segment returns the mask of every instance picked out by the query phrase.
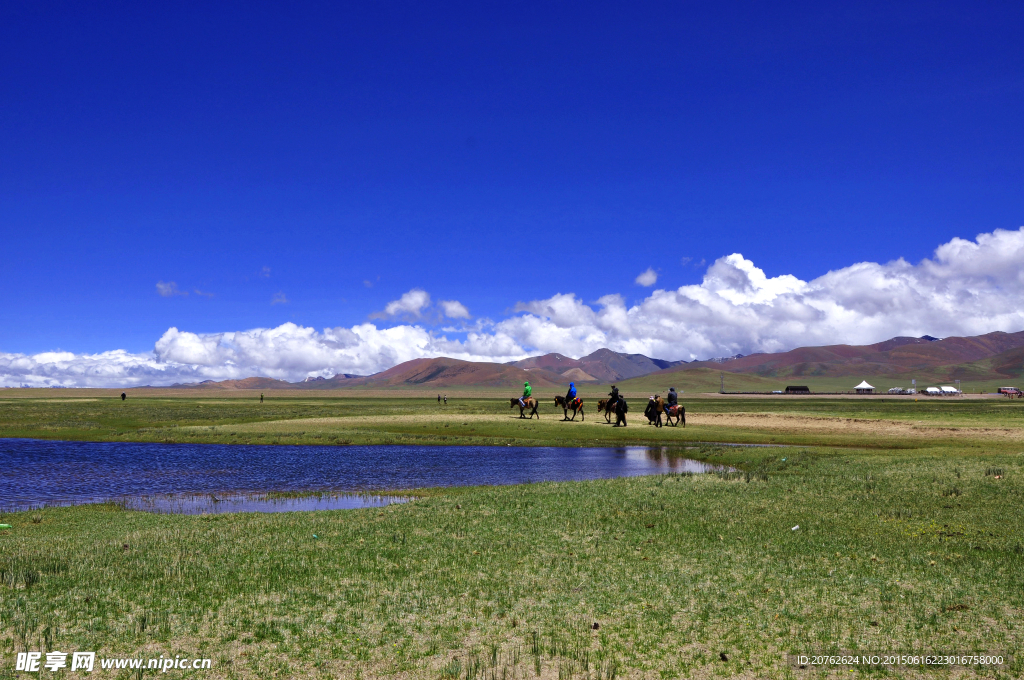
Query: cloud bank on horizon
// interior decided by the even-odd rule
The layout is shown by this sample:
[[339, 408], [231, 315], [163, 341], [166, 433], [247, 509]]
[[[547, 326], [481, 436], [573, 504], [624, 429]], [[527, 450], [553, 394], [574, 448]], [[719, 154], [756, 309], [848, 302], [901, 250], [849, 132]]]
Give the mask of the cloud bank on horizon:
[[415, 287], [371, 319], [406, 318], [407, 322], [384, 328], [369, 322], [348, 328], [313, 329], [288, 323], [275, 327], [199, 335], [171, 327], [156, 341], [153, 352], [137, 354], [116, 350], [90, 355], [59, 351], [29, 355], [0, 352], [0, 385], [123, 387], [264, 376], [291, 380], [342, 373], [371, 374], [415, 358], [445, 356], [463, 360], [504, 362], [553, 351], [577, 358], [602, 347], [671, 360], [690, 360], [828, 344], [867, 344], [900, 335], [964, 335], [1024, 330], [1024, 229], [979, 234], [974, 241], [956, 238], [937, 247], [932, 258], [913, 264], [901, 259], [882, 264], [862, 261], [806, 282], [788, 274], [772, 278], [738, 252], [721, 258], [708, 267], [701, 283], [672, 290], [658, 289], [632, 307], [618, 294], [606, 295], [590, 305], [569, 292], [515, 305], [513, 315], [499, 321], [480, 319], [471, 324], [469, 310], [456, 300], [439, 301], [436, 317], [465, 321], [464, 327], [432, 330], [421, 323], [432, 304], [428, 292]]

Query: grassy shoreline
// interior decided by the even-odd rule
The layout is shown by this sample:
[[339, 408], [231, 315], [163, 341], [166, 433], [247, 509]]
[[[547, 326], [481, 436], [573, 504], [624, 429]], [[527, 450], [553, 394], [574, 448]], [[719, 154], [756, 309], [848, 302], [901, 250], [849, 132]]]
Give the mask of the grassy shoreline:
[[[806, 402], [783, 411], [730, 400], [706, 401], [703, 415], [735, 419], [677, 430], [566, 423], [499, 421], [487, 402], [443, 415], [425, 413], [453, 433], [427, 432], [436, 442], [455, 443], [469, 439], [577, 442], [595, 435], [600, 441], [686, 443], [685, 437], [721, 432], [756, 440], [804, 438], [808, 449], [699, 447], [686, 455], [741, 469], [735, 474], [669, 475], [593, 481], [424, 490], [414, 502], [364, 510], [194, 516], [146, 514], [104, 504], [0, 515], [13, 529], [0, 531], [0, 679], [13, 677], [13, 653], [24, 650], [94, 650], [108, 656], [188, 655], [214, 658], [212, 671], [181, 673], [181, 677], [228, 678], [541, 678], [804, 677], [789, 665], [786, 654], [850, 650], [881, 652], [1001, 651], [1014, 655], [1014, 665], [999, 669], [891, 670], [892, 677], [1019, 677], [1024, 671], [1024, 442], [1017, 438], [1020, 411], [985, 402], [918, 409], [884, 402]], [[166, 430], [194, 427], [203, 438], [266, 434], [306, 433], [293, 439], [313, 442], [314, 430], [284, 426], [315, 407], [327, 410], [323, 434], [376, 430], [383, 439], [424, 425], [412, 417], [425, 405], [349, 400], [345, 404], [283, 404], [280, 411], [240, 414], [227, 404], [155, 402], [106, 422], [85, 403], [66, 408], [29, 404], [13, 418], [2, 403], [0, 430], [20, 432], [47, 427], [53, 436], [85, 431], [101, 437], [157, 416]], [[866, 429], [893, 430], [872, 448], [858, 447]], [[344, 421], [382, 416], [364, 410], [390, 410], [382, 426]]]

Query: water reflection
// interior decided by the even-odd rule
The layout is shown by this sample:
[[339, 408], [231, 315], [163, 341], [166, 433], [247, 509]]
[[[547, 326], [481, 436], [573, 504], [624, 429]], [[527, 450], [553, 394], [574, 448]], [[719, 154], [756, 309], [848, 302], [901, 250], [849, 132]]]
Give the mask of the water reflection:
[[683, 453], [677, 448], [667, 447], [637, 447], [626, 449], [627, 455], [635, 456], [642, 455], [658, 465], [663, 472], [686, 473], [694, 474], [727, 470], [733, 470], [733, 468], [708, 463], [684, 457]]
[[24, 509], [37, 506], [97, 502], [111, 499], [219, 494], [264, 494], [268, 492], [362, 492], [371, 494], [389, 490], [447, 486], [518, 484], [530, 482], [583, 480], [681, 472], [701, 473], [719, 468], [686, 458], [665, 447], [586, 448], [470, 446], [294, 446], [88, 442], [0, 439], [0, 509]]

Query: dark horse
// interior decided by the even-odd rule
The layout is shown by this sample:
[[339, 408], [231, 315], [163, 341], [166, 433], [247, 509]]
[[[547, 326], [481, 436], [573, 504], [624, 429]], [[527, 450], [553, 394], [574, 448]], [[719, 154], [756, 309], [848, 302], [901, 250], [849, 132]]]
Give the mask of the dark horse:
[[[529, 416], [531, 420], [536, 413], [539, 420], [539, 414], [537, 410], [538, 404], [537, 399], [530, 397], [524, 400], [526, 404], [526, 409], [531, 409]], [[510, 409], [520, 405], [520, 414], [520, 418], [525, 418], [524, 409], [520, 404], [519, 398], [512, 398], [510, 402]]]
[[[555, 396], [554, 401], [556, 407], [562, 407], [564, 414], [563, 420], [570, 420], [574, 421], [577, 411], [581, 414], [581, 421], [585, 421], [585, 416], [583, 402], [581, 398], [577, 397], [567, 404], [565, 398], [561, 396]], [[569, 419], [567, 415], [567, 410], [571, 408], [574, 412], [573, 418]]]
[[605, 414], [606, 422], [610, 424], [610, 418], [615, 412], [614, 408], [610, 409], [608, 408], [610, 400], [608, 399], [600, 399], [597, 403], [597, 412], [600, 413], [604, 410]]

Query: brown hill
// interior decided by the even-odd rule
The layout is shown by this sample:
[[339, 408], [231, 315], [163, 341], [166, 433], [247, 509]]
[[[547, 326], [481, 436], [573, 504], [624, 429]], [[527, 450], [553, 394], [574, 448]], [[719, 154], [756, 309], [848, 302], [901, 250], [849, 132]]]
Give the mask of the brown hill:
[[209, 380], [197, 383], [174, 384], [170, 387], [179, 388], [208, 389], [214, 390], [269, 389], [294, 389], [299, 385], [285, 381], [266, 377], [250, 377], [243, 379], [216, 381]]
[[[590, 377], [586, 380], [608, 383], [649, 374], [682, 363], [648, 358], [641, 354], [625, 354], [606, 349], [600, 349], [577, 360], [555, 353], [528, 358], [511, 364], [523, 368], [541, 368], [550, 370], [563, 375], [570, 369], [578, 369]], [[583, 382], [584, 377], [574, 378]]]
[[472, 362], [446, 358], [410, 360], [373, 376], [357, 378], [332, 378], [320, 384], [321, 388], [367, 386], [378, 387], [445, 387], [468, 386], [521, 388], [524, 382], [528, 381], [536, 387], [562, 386], [566, 381], [562, 376], [543, 368], [525, 369], [513, 365], [487, 362]]
[[864, 375], [895, 376], [916, 372], [937, 370], [941, 373], [952, 375], [958, 372], [977, 377], [996, 371], [996, 363], [979, 363], [1006, 354], [1005, 362], [997, 365], [1012, 367], [1016, 356], [1013, 352], [1024, 346], [1024, 332], [1011, 333], [995, 332], [975, 337], [952, 337], [940, 340], [925, 338], [896, 338], [866, 346], [837, 345], [820, 347], [805, 347], [774, 354], [756, 354], [719, 362], [698, 362], [666, 369], [663, 373], [691, 370], [699, 367], [716, 368], [733, 373], [744, 373], [770, 377], [831, 377]]
[[579, 368], [573, 368], [566, 371], [561, 374], [567, 380], [578, 382], [599, 382], [597, 379]]

